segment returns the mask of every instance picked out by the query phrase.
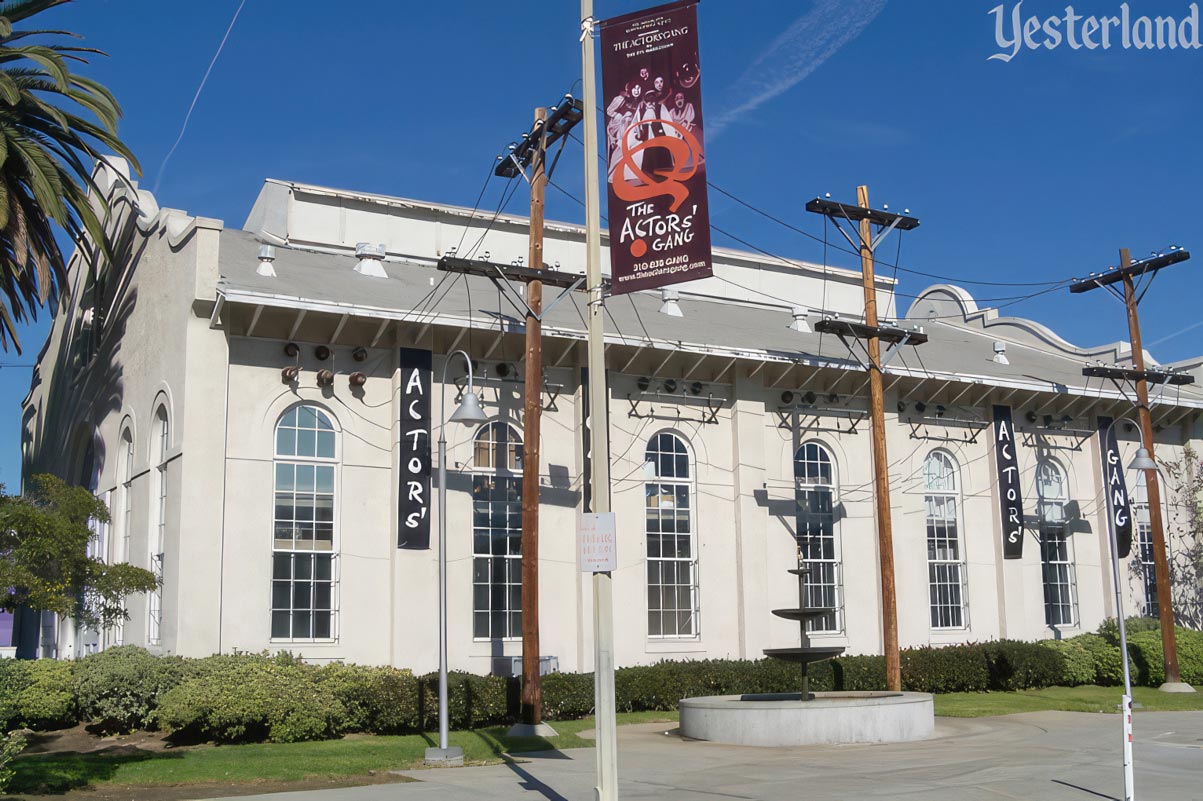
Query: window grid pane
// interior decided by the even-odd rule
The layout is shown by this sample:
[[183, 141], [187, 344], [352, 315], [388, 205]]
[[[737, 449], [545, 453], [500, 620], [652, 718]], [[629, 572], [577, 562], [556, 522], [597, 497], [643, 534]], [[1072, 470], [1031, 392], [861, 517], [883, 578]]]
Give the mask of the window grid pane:
[[1051, 626], [1072, 626], [1076, 624], [1076, 581], [1070, 534], [1066, 527], [1065, 510], [1069, 500], [1067, 479], [1061, 467], [1053, 461], [1041, 461], [1037, 468], [1036, 486], [1038, 498], [1038, 513], [1046, 623]]
[[835, 523], [835, 493], [833, 464], [829, 453], [818, 443], [805, 443], [796, 452], [794, 462], [796, 513], [795, 537], [801, 558], [810, 571], [807, 577], [807, 606], [813, 608], [831, 608], [832, 612], [807, 623], [808, 632], [842, 632], [841, 558]]
[[645, 527], [647, 558], [647, 590], [648, 634], [649, 638], [692, 638], [698, 635], [699, 605], [692, 503], [691, 462], [686, 444], [674, 434], [665, 432], [652, 436], [644, 458], [656, 480], [645, 483]]
[[522, 468], [522, 443], [518, 432], [509, 424], [498, 421], [484, 425], [475, 436], [473, 464], [476, 470], [488, 472], [473, 476], [473, 638], [478, 639], [505, 639], [521, 637], [521, 477], [516, 475]]
[[1155, 569], [1155, 563], [1152, 539], [1152, 531], [1145, 473], [1141, 470], [1133, 494], [1133, 515], [1136, 555], [1139, 560], [1142, 582], [1143, 596], [1140, 607], [1142, 616], [1155, 618], [1159, 617], [1158, 592]]
[[960, 538], [958, 478], [956, 464], [949, 455], [940, 451], [933, 451], [927, 458], [924, 465], [927, 543], [930, 619], [932, 628], [964, 628], [967, 624], [965, 573]]
[[287, 412], [277, 427], [273, 524], [273, 573], [270, 590], [271, 602], [271, 638], [276, 639], [307, 640], [334, 639], [337, 635], [338, 594], [336, 561], [337, 555], [334, 541], [336, 436], [331, 420], [321, 409], [300, 405]]

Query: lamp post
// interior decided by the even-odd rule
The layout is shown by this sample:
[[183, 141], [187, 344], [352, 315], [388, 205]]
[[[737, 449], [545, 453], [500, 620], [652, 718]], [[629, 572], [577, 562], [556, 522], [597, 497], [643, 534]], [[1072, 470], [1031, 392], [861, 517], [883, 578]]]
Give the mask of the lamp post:
[[[1122, 698], [1122, 713], [1124, 789], [1124, 801], [1134, 801], [1133, 737], [1132, 714], [1132, 697], [1123, 595], [1120, 580], [1119, 553], [1115, 518], [1110, 509], [1110, 499], [1107, 503], [1108, 509], [1107, 517], [1111, 554], [1111, 563], [1122, 660], [1124, 691]], [[1137, 457], [1133, 464], [1140, 460], [1141, 454], [1148, 460], [1148, 453], [1142, 448], [1137, 451]]]
[[[462, 748], [448, 746], [449, 718], [448, 709], [447, 652], [447, 608], [446, 483], [446, 450], [445, 425], [447, 421], [471, 425], [477, 425], [486, 422], [487, 418], [474, 391], [471, 359], [462, 349], [449, 353], [444, 362], [440, 395], [440, 417], [438, 447], [438, 545], [439, 666], [438, 695], [439, 746], [425, 749], [425, 763], [429, 765], [450, 766], [463, 764]], [[468, 386], [462, 397], [459, 405], [450, 418], [446, 417], [445, 408], [448, 367], [456, 355], [462, 356], [467, 367]]]

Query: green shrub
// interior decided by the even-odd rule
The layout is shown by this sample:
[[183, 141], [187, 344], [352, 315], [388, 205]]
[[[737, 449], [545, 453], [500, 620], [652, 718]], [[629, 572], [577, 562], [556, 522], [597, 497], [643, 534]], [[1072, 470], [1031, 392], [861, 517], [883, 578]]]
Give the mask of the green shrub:
[[319, 684], [316, 668], [257, 656], [241, 656], [234, 658], [212, 658], [197, 661], [206, 663], [198, 673], [165, 694], [155, 715], [157, 722], [181, 738], [211, 740], [221, 743], [262, 741], [293, 742], [335, 737], [343, 727], [346, 713], [341, 703]]
[[98, 724], [102, 729], [125, 732], [153, 727], [152, 715], [164, 693], [182, 682], [188, 676], [188, 668], [184, 659], [172, 656], [155, 656], [137, 646], [121, 646], [90, 655], [77, 662], [75, 668], [76, 692], [81, 718]]
[[1165, 682], [1165, 674], [1160, 631], [1142, 631], [1128, 636], [1128, 647], [1130, 662], [1132, 684], [1156, 687]]
[[40, 730], [61, 728], [73, 725], [77, 720], [77, 708], [74, 689], [73, 663], [51, 659], [31, 660], [0, 659], [0, 723], [4, 730], [24, 727]]
[[1005, 691], [1039, 688], [1057, 685], [1063, 681], [1063, 660], [1057, 652], [1040, 644], [1007, 640], [988, 642], [983, 645], [990, 677], [990, 689]]
[[[510, 688], [511, 680], [502, 676], [481, 676], [460, 672], [450, 672], [448, 676], [448, 711], [450, 728], [467, 729], [512, 722], [515, 718], [516, 704], [512, 703]], [[438, 725], [438, 673], [433, 673], [419, 678], [419, 721], [423, 731], [437, 730]]]
[[1113, 645], [1101, 634], [1085, 633], [1066, 641], [1082, 647], [1090, 654], [1094, 669], [1094, 676], [1092, 683], [1104, 686], [1114, 686], [1122, 684], [1123, 680], [1121, 651], [1117, 645]]
[[1176, 641], [1180, 672], [1183, 681], [1193, 685], [1203, 685], [1203, 632], [1176, 627]]
[[375, 734], [393, 734], [418, 730], [418, 681], [410, 671], [386, 667], [374, 667], [336, 663], [324, 666], [317, 671], [318, 687], [343, 705], [345, 715], [341, 730], [347, 732], [365, 732]]
[[14, 774], [13, 770], [8, 767], [10, 762], [25, 748], [26, 741], [22, 732], [14, 731], [0, 737], [0, 794], [3, 794]]
[[592, 714], [594, 707], [594, 674], [553, 673], [542, 677], [542, 713], [547, 720], [568, 720], [582, 718]]
[[932, 693], [985, 691], [989, 686], [989, 674], [982, 646], [977, 644], [941, 646], [904, 649], [900, 655], [903, 688], [911, 691]]
[[[1135, 633], [1160, 630], [1160, 623], [1158, 618], [1148, 617], [1127, 617], [1125, 621], [1126, 634], [1130, 636]], [[1099, 626], [1097, 633], [1112, 645], [1119, 647], [1119, 632], [1116, 618], [1107, 618]]]
[[833, 689], [839, 691], [881, 691], [886, 689], [885, 668], [884, 656], [864, 655], [860, 656], [842, 656], [832, 662], [834, 676]]
[[1091, 651], [1086, 648], [1084, 644], [1073, 639], [1067, 640], [1048, 640], [1040, 641], [1041, 645], [1057, 653], [1062, 661], [1060, 675], [1057, 684], [1064, 686], [1075, 686], [1095, 683], [1096, 677], [1095, 658]]

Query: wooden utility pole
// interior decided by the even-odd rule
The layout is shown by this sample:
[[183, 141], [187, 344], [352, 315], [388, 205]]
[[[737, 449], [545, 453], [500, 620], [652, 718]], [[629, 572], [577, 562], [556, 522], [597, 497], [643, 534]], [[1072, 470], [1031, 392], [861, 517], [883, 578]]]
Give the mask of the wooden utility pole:
[[[865, 321], [864, 325], [828, 318], [815, 324], [815, 331], [837, 335], [852, 352], [851, 339], [863, 340], [870, 386], [870, 413], [882, 606], [882, 634], [887, 690], [901, 691], [901, 678], [897, 623], [894, 558], [884, 411], [883, 363], [880, 344], [883, 339], [894, 348], [907, 344], [918, 345], [927, 342], [927, 336], [920, 331], [904, 330], [896, 326], [880, 326], [877, 312], [874, 255], [876, 247], [887, 234], [894, 230], [905, 231], [918, 227], [920, 221], [911, 217], [869, 207], [868, 186], [858, 186], [856, 206], [816, 198], [805, 205], [808, 211], [826, 216], [834, 222], [837, 229], [860, 254], [865, 302]], [[844, 230], [840, 221], [859, 224], [852, 234]]]
[[[1166, 683], [1181, 683], [1176, 647], [1171, 582], [1168, 566], [1168, 558], [1163, 526], [1159, 479], [1157, 470], [1146, 470], [1145, 475], [1156, 581], [1158, 590], [1158, 608], [1161, 632]], [[1135, 370], [1143, 373], [1145, 368], [1138, 314], [1138, 304], [1134, 283], [1130, 272], [1131, 262], [1129, 250], [1123, 247], [1120, 251], [1120, 269], [1123, 275], [1124, 297], [1129, 327], [1132, 362]], [[1155, 460], [1154, 436], [1149, 405], [1147, 381], [1143, 375], [1135, 380], [1138, 416], [1144, 444], [1150, 458]]]
[[[1115, 381], [1133, 381], [1136, 395], [1136, 405], [1143, 446], [1151, 459], [1155, 459], [1154, 435], [1149, 404], [1148, 387], [1150, 377], [1158, 383], [1180, 385], [1193, 382], [1193, 376], [1162, 370], [1148, 370], [1145, 365], [1138, 315], [1138, 304], [1157, 272], [1168, 266], [1188, 260], [1191, 254], [1174, 246], [1169, 253], [1157, 254], [1134, 263], [1127, 248], [1120, 249], [1120, 266], [1085, 279], [1076, 279], [1069, 287], [1071, 293], [1080, 293], [1104, 287], [1125, 305], [1129, 327], [1132, 368], [1087, 367], [1083, 372], [1087, 375], [1107, 377]], [[1192, 688], [1182, 683], [1178, 663], [1174, 622], [1172, 588], [1163, 523], [1158, 470], [1146, 469], [1145, 475], [1150, 527], [1165, 675], [1164, 691], [1190, 692]], [[1144, 287], [1138, 292], [1134, 279], [1137, 275], [1145, 278]], [[1113, 286], [1120, 283], [1124, 286], [1122, 294]]]
[[[867, 340], [873, 463], [875, 479], [876, 518], [878, 539], [882, 596], [882, 624], [887, 690], [901, 691], [900, 660], [898, 641], [894, 560], [886, 441], [884, 417], [884, 394], [879, 337], [873, 334]], [[859, 223], [861, 261], [865, 303], [865, 324], [875, 329], [878, 325], [874, 268], [873, 235], [870, 219], [864, 216]], [[857, 188], [857, 203], [863, 209], [869, 210], [868, 187], [862, 185]]]
[[[525, 343], [524, 440], [523, 458], [521, 564], [522, 640], [522, 664], [521, 719], [524, 724], [535, 726], [541, 723], [541, 694], [539, 616], [539, 515], [540, 431], [542, 404], [542, 345], [541, 340], [542, 282], [537, 279], [528, 282], [526, 289]], [[533, 133], [538, 139], [531, 164], [530, 191], [529, 267], [540, 272], [543, 267], [544, 203], [547, 176], [545, 171], [546, 109], [541, 107], [535, 110]]]

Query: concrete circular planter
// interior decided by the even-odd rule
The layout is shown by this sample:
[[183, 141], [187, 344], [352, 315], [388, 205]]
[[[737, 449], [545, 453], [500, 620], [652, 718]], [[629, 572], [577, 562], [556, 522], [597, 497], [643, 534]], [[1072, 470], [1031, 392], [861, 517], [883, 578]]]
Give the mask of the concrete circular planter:
[[687, 738], [737, 745], [766, 746], [898, 742], [925, 739], [934, 732], [934, 712], [932, 696], [926, 693], [858, 692], [823, 692], [813, 694], [813, 700], [802, 702], [800, 694], [754, 694], [689, 698], [680, 700], [680, 734]]

